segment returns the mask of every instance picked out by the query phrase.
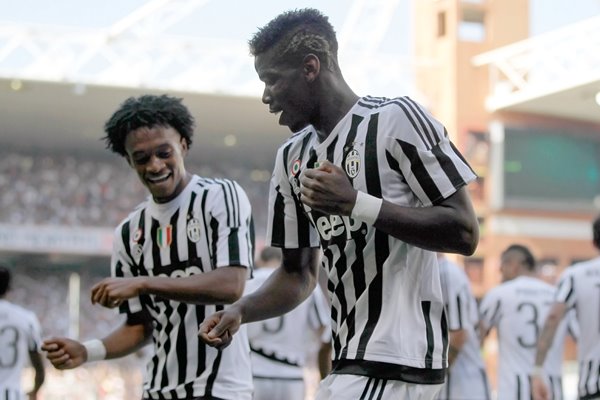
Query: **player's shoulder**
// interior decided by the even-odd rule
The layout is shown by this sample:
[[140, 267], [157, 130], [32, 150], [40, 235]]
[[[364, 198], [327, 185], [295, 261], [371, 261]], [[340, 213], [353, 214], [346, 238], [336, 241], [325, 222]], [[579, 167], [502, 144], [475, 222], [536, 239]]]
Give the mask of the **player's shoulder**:
[[569, 266], [563, 271], [561, 275], [561, 279], [564, 279], [568, 277], [572, 277], [576, 278], [585, 279], [588, 277], [600, 277], [600, 257], [576, 263]]
[[357, 101], [358, 110], [364, 110], [371, 113], [376, 112], [383, 115], [390, 114], [396, 114], [406, 116], [416, 113], [421, 113], [427, 109], [420, 103], [409, 96], [402, 96], [391, 98], [386, 97], [364, 96]]
[[312, 125], [308, 125], [300, 130], [295, 132], [289, 137], [279, 146], [277, 151], [278, 155], [284, 152], [289, 151], [293, 147], [302, 145], [303, 142], [312, 138], [316, 138], [316, 130]]
[[37, 315], [32, 311], [20, 305], [5, 300], [0, 302], [2, 306], [8, 313], [13, 319], [29, 323], [33, 322], [37, 323], [38, 321]]
[[220, 177], [201, 177], [195, 175], [193, 182], [192, 191], [197, 193], [205, 191], [219, 191], [245, 193], [245, 191], [241, 185], [235, 180], [230, 178]]

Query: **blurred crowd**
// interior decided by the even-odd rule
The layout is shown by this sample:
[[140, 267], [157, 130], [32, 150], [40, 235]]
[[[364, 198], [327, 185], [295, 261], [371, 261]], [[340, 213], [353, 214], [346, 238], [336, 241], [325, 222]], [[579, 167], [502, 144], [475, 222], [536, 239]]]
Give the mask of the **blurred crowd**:
[[[139, 181], [132, 169], [128, 168], [125, 160], [118, 157], [110, 158], [95, 158], [74, 154], [40, 154], [0, 150], [0, 187], [11, 188], [0, 192], [0, 222], [11, 224], [115, 227], [136, 205], [143, 201], [147, 193]], [[233, 168], [187, 162], [187, 167], [190, 172], [206, 177], [224, 177], [234, 179], [246, 190], [254, 210], [254, 216], [258, 236], [263, 235], [266, 222], [268, 176], [252, 174], [252, 168]]]

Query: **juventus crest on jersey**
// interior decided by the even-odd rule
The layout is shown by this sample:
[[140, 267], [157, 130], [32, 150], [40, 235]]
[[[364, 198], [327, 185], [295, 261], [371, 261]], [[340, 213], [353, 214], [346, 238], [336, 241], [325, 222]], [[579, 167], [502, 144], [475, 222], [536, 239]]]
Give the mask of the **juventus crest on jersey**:
[[317, 134], [311, 125], [290, 138], [278, 151], [270, 192], [267, 243], [272, 246], [291, 248], [323, 246], [323, 265], [328, 270], [328, 289], [332, 302], [331, 314], [335, 357], [333, 373], [340, 372], [346, 367], [363, 369], [365, 374], [424, 383], [442, 383], [446, 366], [447, 328], [435, 254], [400, 241], [362, 222], [345, 216], [324, 215], [301, 204], [299, 178], [304, 170], [315, 167], [319, 161], [328, 160], [344, 169], [354, 188], [402, 206], [413, 207], [426, 207], [440, 202], [474, 179], [475, 175], [451, 143], [443, 126], [422, 107], [407, 97], [393, 99], [365, 97], [360, 99], [323, 142], [319, 142]]
[[[137, 208], [116, 230], [112, 262], [112, 275], [118, 277], [145, 276], [182, 277], [209, 272], [217, 268], [232, 266], [253, 267], [253, 233], [250, 204], [244, 191], [236, 182], [223, 179], [209, 179], [193, 176], [190, 182], [178, 197], [167, 203], [157, 204], [150, 199]], [[139, 313], [148, 313], [155, 327], [153, 333], [154, 355], [148, 363], [144, 392], [145, 399], [180, 399], [207, 396], [237, 400], [251, 399], [251, 371], [245, 326], [235, 336], [231, 345], [221, 352], [207, 346], [198, 338], [198, 327], [206, 316], [224, 308], [220, 305], [193, 305], [166, 299], [155, 295], [145, 295], [128, 300], [119, 309], [133, 319]]]

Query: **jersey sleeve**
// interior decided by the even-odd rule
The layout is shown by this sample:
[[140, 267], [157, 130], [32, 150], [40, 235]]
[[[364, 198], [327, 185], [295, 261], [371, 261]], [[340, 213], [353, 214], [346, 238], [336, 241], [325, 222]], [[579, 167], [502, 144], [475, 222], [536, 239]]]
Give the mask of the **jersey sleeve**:
[[493, 327], [497, 327], [499, 323], [502, 316], [502, 306], [500, 296], [498, 296], [497, 290], [492, 290], [484, 297], [480, 305], [479, 311], [481, 323], [483, 324], [485, 329], [488, 330]]
[[[128, 278], [134, 276], [132, 272], [134, 265], [131, 255], [131, 244], [126, 240], [131, 237], [130, 222], [125, 222], [116, 228], [114, 232], [112, 253], [111, 258], [111, 276], [119, 278]], [[142, 311], [143, 307], [139, 297], [134, 297], [123, 302], [119, 307], [119, 312], [125, 314], [133, 314]]]
[[253, 244], [254, 240], [254, 230], [251, 212], [251, 206], [247, 195], [240, 185], [230, 180], [218, 180], [211, 190], [207, 201], [209, 205], [206, 218], [209, 222], [211, 234], [209, 238], [212, 255], [212, 262], [215, 268], [230, 266], [240, 266], [252, 268], [254, 256]]
[[[304, 211], [299, 199], [294, 193], [287, 169], [288, 161], [288, 153], [285, 145], [278, 150], [270, 183], [269, 194], [266, 244], [275, 247], [294, 249], [294, 248], [319, 247], [318, 237], [315, 230]], [[297, 178], [292, 177], [292, 181]]]
[[557, 285], [557, 289], [555, 297], [556, 302], [564, 303], [569, 308], [573, 308], [575, 305], [575, 297], [574, 293], [575, 289], [574, 281], [574, 277], [572, 273], [572, 268], [566, 270], [561, 276], [559, 280]]
[[391, 133], [387, 138], [387, 158], [391, 168], [396, 170], [401, 174], [412, 191], [424, 206], [430, 206], [439, 203], [476, 178], [475, 174], [466, 161], [450, 140], [445, 127], [422, 106], [407, 97], [398, 98], [396, 111], [387, 116], [392, 127]]

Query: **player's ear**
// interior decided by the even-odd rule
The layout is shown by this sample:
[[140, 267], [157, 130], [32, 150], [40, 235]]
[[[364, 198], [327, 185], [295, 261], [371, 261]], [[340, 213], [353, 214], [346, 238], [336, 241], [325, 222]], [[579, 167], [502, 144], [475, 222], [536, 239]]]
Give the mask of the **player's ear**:
[[189, 147], [186, 138], [182, 136], [180, 140], [180, 141], [182, 148], [182, 154], [184, 157], [187, 153]]
[[320, 60], [317, 55], [310, 53], [304, 57], [303, 64], [303, 69], [304, 75], [306, 79], [309, 83], [316, 80], [320, 72]]

